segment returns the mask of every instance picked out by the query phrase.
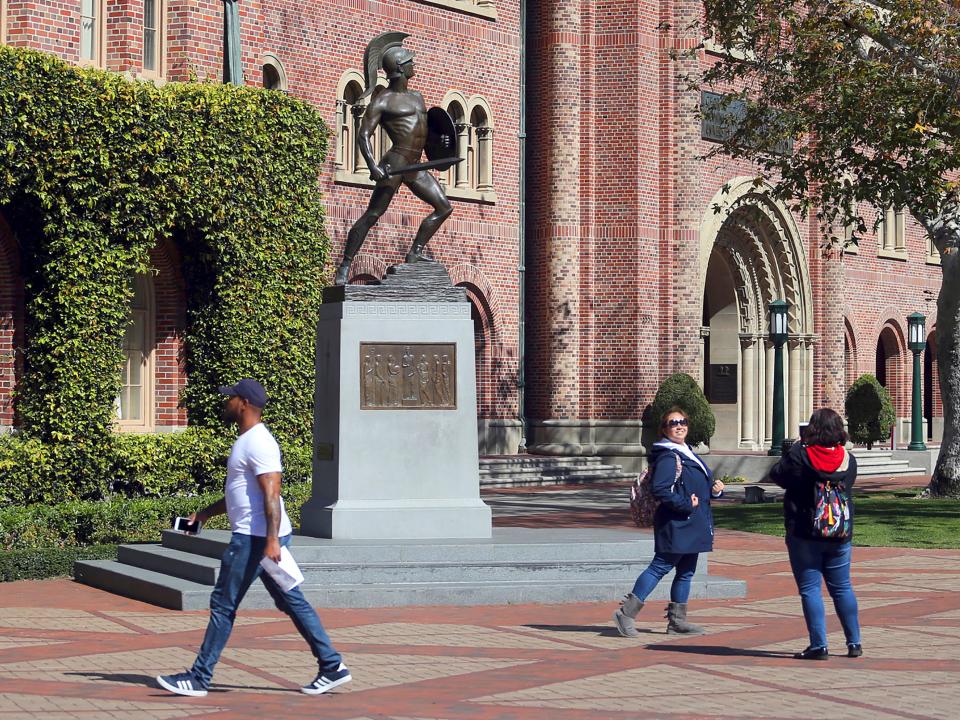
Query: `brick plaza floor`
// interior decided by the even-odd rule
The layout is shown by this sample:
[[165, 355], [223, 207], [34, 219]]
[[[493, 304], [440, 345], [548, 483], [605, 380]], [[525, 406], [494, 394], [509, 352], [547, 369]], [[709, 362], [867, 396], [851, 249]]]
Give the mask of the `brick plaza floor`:
[[[296, 690], [314, 675], [313, 658], [287, 618], [276, 611], [242, 611], [207, 698], [173, 697], [152, 685], [155, 674], [180, 671], [191, 664], [206, 624], [206, 612], [173, 612], [107, 594], [66, 580], [29, 581], [0, 585], [0, 720], [223, 718], [327, 718], [331, 720], [503, 720], [510, 719], [593, 720], [609, 718], [805, 718], [874, 720], [960, 717], [960, 551], [857, 548], [854, 552], [854, 582], [860, 603], [865, 657], [854, 660], [838, 655], [825, 662], [794, 661], [790, 655], [807, 644], [799, 602], [780, 539], [719, 530], [710, 572], [748, 580], [747, 599], [691, 603], [691, 619], [708, 627], [706, 636], [685, 639], [666, 635], [661, 602], [646, 607], [638, 620], [644, 635], [636, 642], [616, 635], [610, 617], [616, 604], [549, 604], [484, 607], [423, 607], [383, 610], [320, 610], [321, 617], [355, 677], [353, 682], [325, 696], [308, 697]], [[628, 525], [627, 513], [620, 509], [603, 509], [603, 490], [550, 489], [489, 494], [500, 524]], [[832, 610], [828, 615], [831, 648], [841, 652], [844, 640]], [[517, 508], [502, 498], [543, 498], [542, 507]], [[617, 506], [622, 488], [610, 488], [610, 506]]]

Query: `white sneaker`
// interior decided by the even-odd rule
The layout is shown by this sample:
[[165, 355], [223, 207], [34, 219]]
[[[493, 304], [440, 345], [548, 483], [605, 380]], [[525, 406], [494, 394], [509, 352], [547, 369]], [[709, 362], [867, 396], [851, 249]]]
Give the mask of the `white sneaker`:
[[185, 672], [168, 676], [157, 676], [156, 680], [160, 687], [172, 693], [186, 696], [199, 697], [205, 697], [208, 693], [207, 689], [201, 687], [190, 672]]
[[308, 685], [301, 688], [301, 692], [311, 695], [317, 695], [322, 694], [336, 687], [351, 681], [352, 677], [346, 666], [341, 662], [336, 671], [321, 671], [313, 681]]

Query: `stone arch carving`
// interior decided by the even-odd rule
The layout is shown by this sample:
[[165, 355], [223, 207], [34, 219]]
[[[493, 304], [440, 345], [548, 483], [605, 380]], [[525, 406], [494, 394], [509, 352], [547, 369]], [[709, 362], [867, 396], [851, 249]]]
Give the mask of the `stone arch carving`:
[[789, 210], [773, 198], [771, 185], [756, 183], [754, 178], [740, 177], [733, 179], [712, 198], [701, 221], [699, 254], [700, 280], [698, 287], [701, 305], [706, 294], [707, 273], [712, 252], [721, 252], [732, 273], [738, 318], [740, 356], [738, 361], [737, 448], [759, 449], [769, 442], [772, 423], [773, 349], [768, 340], [768, 305], [775, 299], [785, 299], [790, 305], [788, 317], [790, 340], [785, 349], [785, 380], [787, 384], [786, 423], [791, 433], [812, 410], [813, 394], [813, 293], [802, 235]]
[[[769, 195], [773, 188], [768, 184], [755, 185], [755, 178], [739, 177], [733, 179], [713, 196], [701, 221], [700, 236], [700, 265], [702, 276], [698, 287], [703, 288], [706, 279], [705, 275], [710, 256], [720, 234], [734, 229], [745, 230], [751, 241], [750, 260], [759, 264], [760, 280], [765, 282], [765, 294], [759, 301], [768, 302], [775, 299], [771, 293], [779, 291], [783, 299], [791, 303], [790, 320], [790, 334], [813, 333], [812, 287], [801, 233], [788, 209]], [[761, 317], [765, 317], [767, 311], [763, 307]]]

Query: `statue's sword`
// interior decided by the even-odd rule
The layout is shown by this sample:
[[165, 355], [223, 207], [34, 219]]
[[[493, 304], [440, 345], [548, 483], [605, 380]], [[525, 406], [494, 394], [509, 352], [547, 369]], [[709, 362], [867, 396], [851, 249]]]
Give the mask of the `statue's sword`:
[[431, 169], [445, 170], [458, 163], [462, 162], [464, 158], [456, 157], [449, 157], [403, 166], [395, 169], [388, 164], [383, 167], [387, 177]]

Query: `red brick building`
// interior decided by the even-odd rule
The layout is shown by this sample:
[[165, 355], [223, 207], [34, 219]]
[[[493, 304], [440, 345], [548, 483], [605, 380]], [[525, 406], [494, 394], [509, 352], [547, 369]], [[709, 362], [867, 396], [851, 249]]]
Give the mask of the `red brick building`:
[[[418, 72], [411, 84], [430, 104], [446, 107], [457, 125], [463, 163], [441, 175], [455, 211], [428, 246], [473, 302], [477, 342], [480, 446], [483, 453], [515, 452], [521, 441], [521, 415], [526, 416], [527, 448], [543, 453], [600, 454], [628, 460], [642, 456], [640, 418], [664, 376], [682, 370], [702, 380], [719, 419], [714, 448], [754, 450], [768, 446], [771, 428], [772, 349], [767, 339], [767, 305], [777, 297], [791, 303], [785, 376], [788, 435], [817, 405], [841, 406], [846, 384], [863, 372], [877, 373], [894, 395], [902, 438], [909, 431], [911, 360], [905, 339], [907, 314], [923, 312], [934, 345], [939, 263], [920, 229], [891, 209], [882, 227], [841, 259], [821, 257], [819, 232], [753, 187], [751, 167], [700, 161], [712, 131], [693, 114], [702, 98], [677, 82], [678, 68], [668, 51], [700, 42], [680, 29], [666, 34], [658, 27], [686, 28], [701, 10], [696, 1], [591, 3], [582, 0], [415, 0], [355, 1], [239, 0], [244, 80], [299, 96], [321, 110], [333, 133], [327, 169], [320, 181], [328, 201], [328, 228], [337, 256], [372, 187], [355, 144], [363, 103], [362, 53], [369, 38], [388, 29], [407, 32]], [[52, 52], [64, 58], [155, 82], [222, 78], [224, 0], [0, 0], [0, 42]], [[170, 241], [154, 249], [155, 276], [137, 279], [118, 416], [120, 429], [157, 432], [187, 424], [175, 398], [185, 382], [179, 352], [187, 299], [177, 252]], [[15, 422], [10, 398], [23, 345], [23, 295], [15, 233], [0, 217], [0, 426]], [[370, 234], [352, 269], [355, 283], [382, 278], [388, 265], [400, 262], [427, 207], [403, 189]], [[939, 434], [940, 413], [932, 352], [925, 352], [925, 410], [931, 438]]]

